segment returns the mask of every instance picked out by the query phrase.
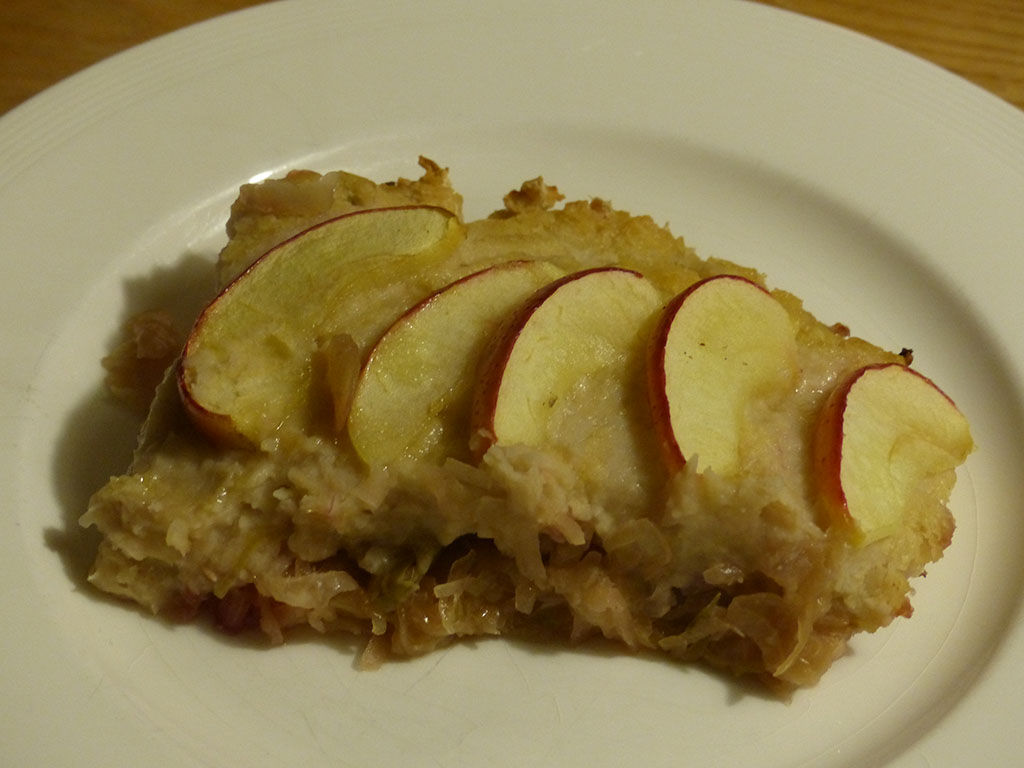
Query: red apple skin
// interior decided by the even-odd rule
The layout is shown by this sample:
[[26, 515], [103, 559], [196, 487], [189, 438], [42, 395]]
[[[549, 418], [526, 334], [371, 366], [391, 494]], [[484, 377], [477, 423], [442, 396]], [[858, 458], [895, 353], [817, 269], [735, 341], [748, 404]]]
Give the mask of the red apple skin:
[[667, 469], [672, 473], [680, 471], [686, 463], [671, 425], [668, 400], [666, 392], [665, 353], [667, 339], [672, 322], [681, 304], [692, 288], [675, 296], [667, 305], [657, 321], [648, 347], [647, 364], [648, 396], [653, 425], [660, 451]]
[[483, 273], [493, 270], [498, 270], [515, 266], [521, 264], [528, 263], [524, 260], [512, 260], [487, 267], [482, 270], [465, 275], [444, 286], [439, 288], [401, 313], [384, 331], [368, 350], [364, 364], [364, 371], [366, 366], [376, 353], [383, 339], [391, 330], [405, 322], [426, 306], [437, 300], [438, 295], [458, 285], [477, 278]]
[[230, 416], [209, 410], [198, 402], [192, 394], [190, 385], [187, 379], [184, 361], [191, 353], [200, 330], [205, 323], [213, 305], [230, 290], [234, 284], [253, 268], [267, 253], [264, 253], [216, 294], [201, 312], [196, 320], [185, 341], [182, 353], [176, 365], [176, 385], [184, 411], [197, 429], [215, 444], [226, 448], [241, 447], [255, 447], [237, 431]]
[[[201, 329], [215, 304], [241, 280], [256, 268], [258, 264], [277, 250], [315, 230], [332, 224], [338, 220], [373, 213], [381, 209], [360, 209], [338, 215], [315, 224], [279, 242], [262, 254], [218, 292], [200, 313], [189, 333], [177, 364], [176, 379], [179, 396], [185, 412], [197, 429], [215, 444], [228, 448], [254, 448], [252, 441], [240, 433], [230, 416], [211, 411], [199, 403], [191, 393], [191, 388], [185, 374], [185, 361], [193, 348]], [[411, 204], [402, 206], [394, 206], [395, 210], [434, 208], [448, 215], [455, 215], [446, 209], [436, 206]]]
[[770, 295], [764, 287], [742, 276], [723, 274], [705, 278], [694, 283], [670, 300], [657, 321], [648, 346], [647, 367], [648, 396], [654, 428], [666, 467], [671, 474], [679, 471], [685, 466], [686, 461], [671, 424], [670, 407], [666, 390], [665, 358], [667, 341], [673, 321], [683, 304], [693, 292], [712, 281], [721, 280], [736, 280], [749, 284]]
[[818, 478], [818, 488], [830, 523], [846, 526], [853, 526], [841, 480], [841, 470], [844, 414], [849, 393], [853, 385], [863, 374], [866, 369], [860, 369], [844, 381], [832, 391], [821, 410], [814, 434], [813, 453], [814, 469], [813, 476]]
[[[529, 260], [515, 260], [496, 264], [479, 271], [462, 276], [449, 285], [443, 286], [403, 312], [381, 335], [368, 351], [360, 374], [360, 378], [364, 375], [368, 366], [376, 354], [382, 341], [392, 329], [400, 325], [428, 305], [436, 301], [439, 295], [459, 285], [479, 278], [487, 272], [512, 268], [523, 265], [529, 265]], [[500, 384], [500, 374], [504, 369], [504, 365], [492, 374], [489, 353], [494, 350], [492, 344], [484, 355], [484, 359], [480, 369], [482, 373], [481, 382], [494, 380], [495, 384]], [[475, 396], [471, 407], [470, 440], [471, 446], [475, 444], [477, 407]], [[492, 420], [487, 428], [488, 434], [493, 435], [493, 406], [497, 396], [497, 389], [495, 389], [491, 410]], [[508, 328], [507, 318], [499, 328], [497, 338], [501, 338], [504, 330]], [[505, 351], [505, 361], [506, 363], [514, 338]], [[487, 449], [483, 448], [479, 456], [474, 454], [474, 459], [478, 460]], [[542, 291], [549, 289], [549, 284], [537, 290]]]
[[589, 274], [605, 271], [629, 272], [639, 278], [643, 277], [641, 273], [619, 267], [609, 266], [592, 268], [568, 274], [546, 285], [534, 293], [516, 312], [512, 313], [499, 330], [483, 359], [474, 396], [470, 425], [471, 429], [470, 448], [473, 459], [478, 462], [497, 440], [494, 427], [494, 418], [503, 376], [510, 357], [521, 332], [531, 317], [548, 298], [565, 284]]
[[822, 408], [815, 430], [812, 451], [814, 466], [814, 475], [818, 480], [818, 489], [830, 523], [849, 528], [855, 527], [856, 523], [850, 513], [841, 480], [841, 470], [843, 451], [844, 419], [849, 395], [854, 385], [867, 373], [895, 366], [901, 368], [925, 381], [955, 407], [955, 402], [929, 378], [902, 363], [890, 362], [865, 366], [852, 373], [832, 391]]
[[228, 415], [213, 412], [200, 405], [191, 395], [184, 377], [184, 370], [179, 360], [175, 378], [180, 399], [185, 413], [196, 428], [215, 445], [225, 448], [254, 448], [251, 442], [240, 434], [236, 429], [232, 420]]

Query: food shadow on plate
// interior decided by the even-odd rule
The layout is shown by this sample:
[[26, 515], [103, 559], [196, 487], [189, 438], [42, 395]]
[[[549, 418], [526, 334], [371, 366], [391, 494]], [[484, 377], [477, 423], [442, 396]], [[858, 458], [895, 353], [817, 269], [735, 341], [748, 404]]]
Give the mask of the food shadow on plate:
[[[498, 643], [520, 659], [532, 657], [556, 661], [560, 658], [584, 658], [597, 665], [618, 663], [622, 660], [661, 667], [659, 674], [672, 675], [682, 685], [696, 677], [721, 685], [722, 697], [713, 702], [736, 705], [753, 699], [784, 706], [789, 703], [791, 691], [773, 690], [752, 677], [739, 677], [705, 664], [678, 660], [652, 650], [626, 649], [619, 643], [599, 637], [591, 637], [570, 643], [563, 638], [513, 632], [502, 636], [480, 635], [453, 639], [422, 655], [388, 657], [379, 663], [379, 668], [365, 665], [363, 656], [368, 638], [358, 633], [334, 632], [322, 633], [305, 624], [286, 630], [283, 644], [274, 643], [254, 625], [237, 632], [226, 632], [211, 615], [205, 615], [202, 620], [185, 626], [185, 630], [202, 632], [216, 641], [245, 651], [262, 652], [285, 646], [314, 645], [339, 654], [339, 663], [345, 664], [356, 674], [373, 676], [379, 669], [392, 668], [409, 671], [418, 680], [428, 670], [443, 662], [452, 654], [451, 663], [466, 665], [463, 659]], [[162, 618], [169, 629], [182, 626]], [[474, 664], [465, 668], [479, 669]], [[600, 666], [594, 669], [600, 675]]]
[[[52, 456], [51, 474], [54, 494], [59, 504], [59, 523], [43, 530], [45, 544], [60, 557], [69, 579], [80, 592], [100, 601], [111, 600], [87, 584], [87, 577], [101, 536], [97, 531], [80, 527], [79, 520], [86, 510], [91, 496], [113, 476], [125, 473], [130, 463], [144, 413], [136, 411], [113, 396], [104, 383], [104, 371], [98, 358], [92, 375], [95, 383], [70, 412], [63, 425]], [[122, 288], [123, 302], [118, 314], [112, 311], [104, 353], [110, 353], [123, 337], [123, 327], [128, 320], [142, 312], [160, 310], [169, 313], [175, 331], [183, 338], [195, 318], [214, 294], [213, 255], [188, 252], [175, 262], [125, 279]]]
[[[698, 676], [702, 679], [716, 681], [723, 689], [725, 705], [731, 705], [755, 699], [775, 704], [787, 704], [791, 691], [770, 688], [760, 681], [750, 676], [739, 676], [703, 663], [677, 659], [655, 650], [625, 648], [622, 644], [602, 637], [592, 637], [574, 642], [567, 642], [563, 639], [514, 635], [497, 638], [486, 637], [470, 642], [471, 646], [479, 642], [504, 642], [514, 649], [532, 656], [551, 658], [561, 656], [584, 656], [598, 663], [612, 663], [623, 658], [661, 666], [663, 674], [676, 676], [680, 685], [684, 685], [688, 679]], [[466, 642], [460, 639], [459, 644]]]

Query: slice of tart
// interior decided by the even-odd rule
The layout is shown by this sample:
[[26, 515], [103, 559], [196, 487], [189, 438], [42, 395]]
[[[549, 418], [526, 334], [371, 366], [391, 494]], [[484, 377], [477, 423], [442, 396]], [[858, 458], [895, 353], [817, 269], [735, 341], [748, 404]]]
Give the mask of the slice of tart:
[[379, 185], [351, 174], [299, 172], [242, 188], [228, 224], [229, 240], [216, 269], [222, 290], [197, 320], [156, 392], [130, 469], [96, 492], [82, 521], [103, 536], [90, 580], [99, 588], [168, 615], [190, 617], [207, 610], [229, 631], [256, 625], [278, 642], [293, 624], [366, 636], [365, 664], [422, 653], [463, 636], [509, 634], [576, 641], [592, 636], [752, 675], [781, 690], [816, 683], [853, 636], [910, 615], [910, 581], [949, 546], [955, 525], [947, 505], [957, 470], [973, 447], [967, 420], [939, 387], [910, 367], [909, 353], [891, 353], [816, 320], [789, 293], [770, 289], [757, 271], [699, 256], [665, 228], [596, 200], [562, 203], [557, 190], [537, 178], [506, 196], [504, 210], [467, 224], [445, 170], [423, 159], [423, 178]]

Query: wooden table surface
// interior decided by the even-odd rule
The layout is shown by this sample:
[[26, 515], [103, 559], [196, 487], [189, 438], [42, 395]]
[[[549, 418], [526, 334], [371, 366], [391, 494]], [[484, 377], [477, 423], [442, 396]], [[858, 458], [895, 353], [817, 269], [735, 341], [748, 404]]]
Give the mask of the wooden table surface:
[[[0, 0], [0, 115], [50, 85], [110, 55], [164, 33], [227, 12], [258, 4], [257, 0]], [[1024, 0], [757, 0], [855, 29], [929, 60], [977, 84], [1024, 110]]]

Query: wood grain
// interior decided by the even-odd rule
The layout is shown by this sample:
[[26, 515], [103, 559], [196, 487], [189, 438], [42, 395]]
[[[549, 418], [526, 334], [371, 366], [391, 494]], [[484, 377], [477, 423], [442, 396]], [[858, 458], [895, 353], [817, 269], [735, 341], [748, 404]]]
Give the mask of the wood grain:
[[209, 18], [258, 4], [253, 0], [0, 0], [0, 115], [49, 86], [109, 56], [158, 36]]
[[932, 62], [994, 93], [1019, 108], [1024, 109], [1024, 0], [759, 0], [767, 4], [831, 22], [862, 33], [907, 51]]
[[[127, 48], [179, 28], [221, 14], [258, 4], [257, 0], [0, 0], [0, 115], [54, 83], [94, 63]], [[977, 84], [1024, 110], [1024, 0], [757, 0], [764, 3], [835, 23], [868, 35], [923, 57]]]

